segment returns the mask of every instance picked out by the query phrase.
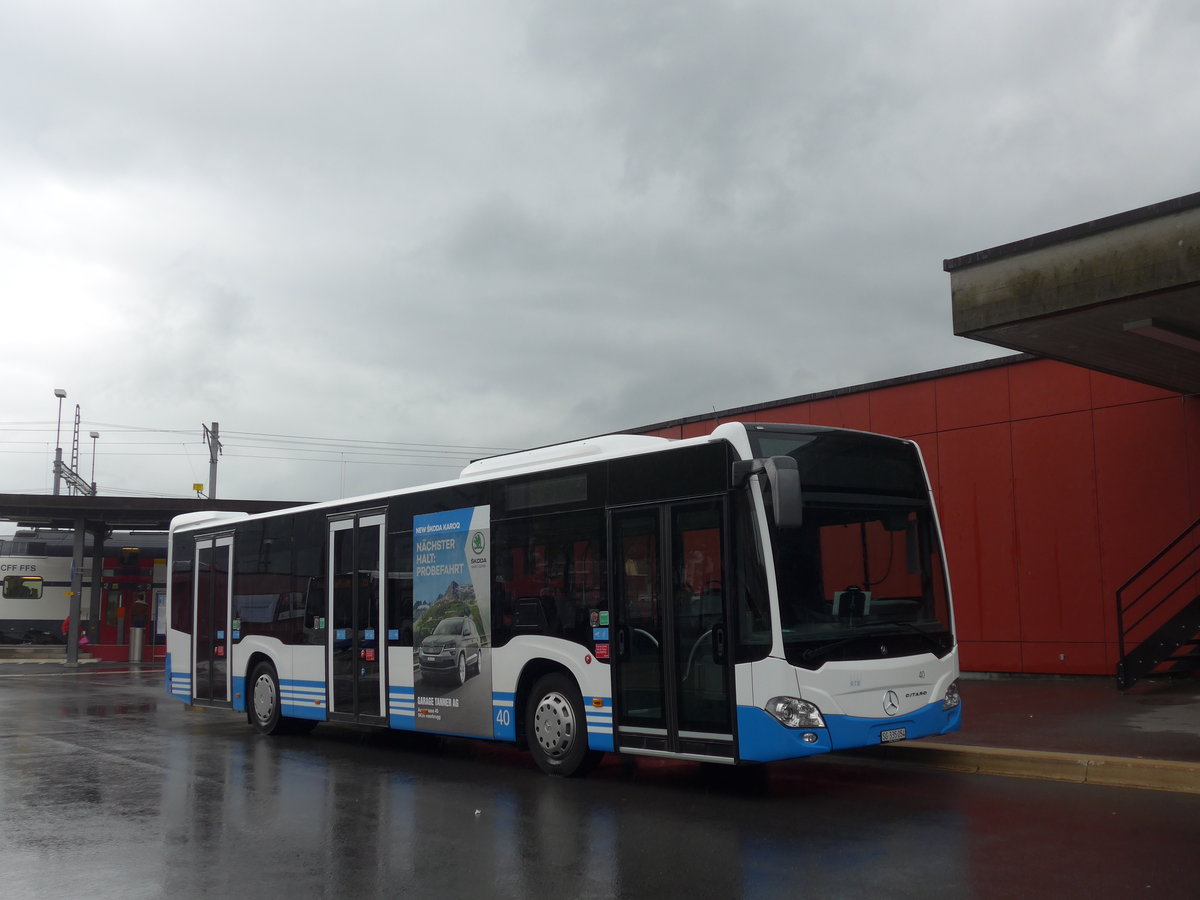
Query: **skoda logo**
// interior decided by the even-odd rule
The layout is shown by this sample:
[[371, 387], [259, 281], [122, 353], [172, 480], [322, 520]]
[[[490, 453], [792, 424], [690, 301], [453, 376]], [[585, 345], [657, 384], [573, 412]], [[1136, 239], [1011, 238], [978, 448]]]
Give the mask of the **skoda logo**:
[[895, 691], [888, 690], [884, 696], [883, 703], [883, 709], [888, 716], [893, 716], [897, 714], [900, 706], [899, 702], [899, 698]]

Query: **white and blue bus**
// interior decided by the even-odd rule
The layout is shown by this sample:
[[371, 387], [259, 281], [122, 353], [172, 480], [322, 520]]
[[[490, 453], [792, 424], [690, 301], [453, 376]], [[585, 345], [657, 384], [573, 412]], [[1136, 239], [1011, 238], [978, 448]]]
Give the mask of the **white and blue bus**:
[[613, 435], [479, 460], [450, 482], [260, 514], [191, 514], [175, 519], [170, 533], [167, 691], [184, 703], [232, 709], [268, 735], [329, 721], [511, 742], [529, 750], [542, 770], [559, 775], [583, 774], [605, 751], [730, 764], [759, 763], [946, 733], [961, 727], [958, 659], [947, 573], [929, 484], [915, 443], [881, 435], [812, 426], [725, 423], [706, 436], [674, 441], [647, 436]]

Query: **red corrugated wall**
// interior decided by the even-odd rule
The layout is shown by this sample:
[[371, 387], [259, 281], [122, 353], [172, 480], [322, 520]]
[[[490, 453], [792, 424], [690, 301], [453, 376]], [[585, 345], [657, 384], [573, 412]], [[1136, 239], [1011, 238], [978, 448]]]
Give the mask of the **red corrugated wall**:
[[[1115, 591], [1129, 576], [1200, 515], [1200, 400], [1052, 361], [1023, 359], [1004, 365], [755, 410], [749, 421], [811, 423], [860, 429], [912, 438], [921, 447], [937, 499], [946, 544], [963, 670], [1034, 673], [1113, 674], [1117, 660]], [[667, 437], [707, 434], [712, 421], [658, 430]]]

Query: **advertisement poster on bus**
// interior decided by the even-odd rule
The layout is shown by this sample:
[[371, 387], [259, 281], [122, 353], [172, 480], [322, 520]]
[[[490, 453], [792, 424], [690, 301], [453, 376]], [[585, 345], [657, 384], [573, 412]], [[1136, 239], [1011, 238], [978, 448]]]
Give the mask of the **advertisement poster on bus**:
[[417, 729], [439, 733], [491, 737], [492, 692], [490, 658], [490, 506], [480, 506], [414, 517], [413, 601]]

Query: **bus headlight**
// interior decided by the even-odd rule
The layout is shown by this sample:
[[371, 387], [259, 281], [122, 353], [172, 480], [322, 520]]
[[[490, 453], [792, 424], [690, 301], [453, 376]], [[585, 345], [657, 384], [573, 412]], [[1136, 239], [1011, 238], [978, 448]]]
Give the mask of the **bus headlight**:
[[795, 697], [775, 697], [767, 702], [764, 709], [785, 726], [791, 728], [822, 728], [827, 727], [819, 710], [814, 704]]
[[961, 701], [960, 697], [958, 680], [954, 680], [948, 687], [943, 703], [943, 710], [949, 710], [958, 707]]

